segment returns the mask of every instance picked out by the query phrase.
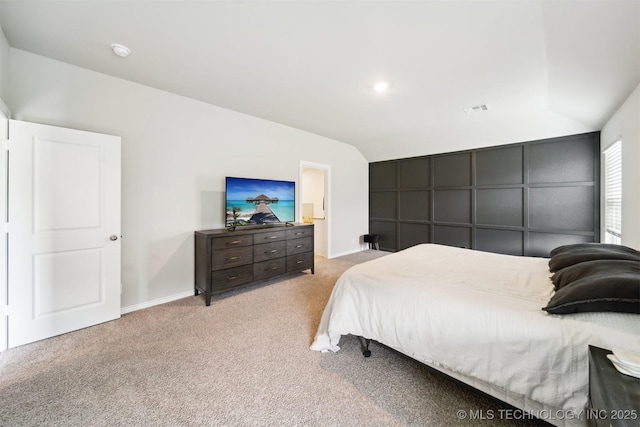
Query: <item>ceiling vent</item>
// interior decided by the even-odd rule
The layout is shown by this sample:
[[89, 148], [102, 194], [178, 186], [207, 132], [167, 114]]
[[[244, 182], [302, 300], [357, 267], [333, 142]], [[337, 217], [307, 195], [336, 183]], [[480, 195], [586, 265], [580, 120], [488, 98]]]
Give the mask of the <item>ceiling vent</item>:
[[489, 111], [490, 107], [489, 104], [482, 104], [474, 106], [470, 107], [467, 107], [463, 109], [466, 114], [472, 114]]

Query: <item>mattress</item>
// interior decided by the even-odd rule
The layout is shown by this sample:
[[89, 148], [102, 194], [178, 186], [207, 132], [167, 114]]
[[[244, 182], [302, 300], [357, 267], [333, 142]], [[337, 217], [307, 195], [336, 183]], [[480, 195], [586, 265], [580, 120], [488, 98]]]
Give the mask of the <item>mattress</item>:
[[547, 259], [504, 255], [432, 244], [423, 244], [351, 267], [338, 280], [326, 306], [311, 350], [338, 351], [341, 336], [351, 334], [375, 340], [518, 407], [538, 415], [557, 425], [583, 424], [584, 409], [588, 401], [588, 345], [610, 349], [616, 346], [640, 353], [640, 314], [604, 312], [552, 315], [542, 310], [553, 293]]

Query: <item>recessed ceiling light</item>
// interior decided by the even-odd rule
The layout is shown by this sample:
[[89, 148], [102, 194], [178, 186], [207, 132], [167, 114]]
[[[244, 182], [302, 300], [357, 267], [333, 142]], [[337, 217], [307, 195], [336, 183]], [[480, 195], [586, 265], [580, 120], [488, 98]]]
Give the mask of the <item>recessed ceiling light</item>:
[[374, 90], [379, 93], [382, 93], [388, 90], [390, 86], [390, 85], [388, 82], [384, 81], [378, 81], [374, 86]]
[[129, 48], [125, 46], [120, 44], [114, 43], [115, 44], [111, 44], [111, 48], [114, 53], [118, 56], [123, 58], [128, 56], [131, 52]]

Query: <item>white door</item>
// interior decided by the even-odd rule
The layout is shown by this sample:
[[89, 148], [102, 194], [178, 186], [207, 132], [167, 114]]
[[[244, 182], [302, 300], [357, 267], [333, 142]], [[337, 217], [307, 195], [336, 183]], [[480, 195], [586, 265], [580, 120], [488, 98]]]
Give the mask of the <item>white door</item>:
[[8, 336], [9, 348], [17, 346], [118, 318], [120, 317], [120, 137], [10, 120], [9, 125], [8, 272]]

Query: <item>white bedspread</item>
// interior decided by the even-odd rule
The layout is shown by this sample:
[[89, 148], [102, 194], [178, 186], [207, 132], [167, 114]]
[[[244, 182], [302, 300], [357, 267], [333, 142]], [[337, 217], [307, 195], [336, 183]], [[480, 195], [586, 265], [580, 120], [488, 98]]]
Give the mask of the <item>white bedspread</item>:
[[338, 351], [340, 336], [351, 334], [375, 340], [420, 361], [452, 373], [471, 384], [489, 384], [491, 389], [499, 391], [498, 396], [517, 396], [515, 402], [530, 402], [534, 405], [515, 405], [527, 410], [533, 407], [581, 411], [587, 403], [588, 381], [588, 344], [610, 349], [616, 346], [640, 353], [640, 315], [621, 313], [582, 313], [567, 315], [550, 315], [542, 311], [553, 292], [547, 259], [503, 255], [431, 244], [423, 244], [351, 267], [339, 278], [325, 309], [311, 350]]

